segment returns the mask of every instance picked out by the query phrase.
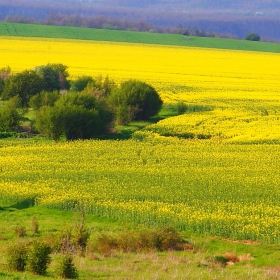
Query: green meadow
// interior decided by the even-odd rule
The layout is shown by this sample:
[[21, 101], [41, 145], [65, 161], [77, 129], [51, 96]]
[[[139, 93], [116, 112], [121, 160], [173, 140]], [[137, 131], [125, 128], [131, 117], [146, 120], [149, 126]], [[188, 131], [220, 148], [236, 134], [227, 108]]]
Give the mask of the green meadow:
[[280, 53], [280, 44], [276, 43], [256, 42], [241, 40], [214, 38], [191, 37], [175, 34], [158, 34], [146, 32], [140, 32], [116, 30], [96, 29], [75, 27], [59, 26], [48, 26], [32, 24], [26, 24], [8, 23], [0, 22], [0, 35], [5, 36], [41, 37], [52, 38], [77, 39], [86, 40], [107, 41], [118, 42], [141, 43], [152, 44], [185, 46], [209, 48], [244, 50]]

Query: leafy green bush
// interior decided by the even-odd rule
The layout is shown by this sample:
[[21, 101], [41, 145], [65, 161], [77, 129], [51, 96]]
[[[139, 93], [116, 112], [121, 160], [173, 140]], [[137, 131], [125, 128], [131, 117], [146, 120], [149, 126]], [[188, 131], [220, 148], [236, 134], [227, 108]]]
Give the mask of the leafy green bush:
[[18, 96], [16, 96], [9, 99], [9, 100], [3, 107], [0, 111], [0, 131], [4, 131], [15, 132], [18, 128], [22, 117], [19, 112], [18, 109], [20, 102], [20, 100]]
[[43, 106], [54, 106], [54, 103], [58, 100], [59, 96], [59, 92], [57, 91], [48, 92], [46, 91], [39, 92], [41, 93], [35, 95], [30, 98], [29, 104], [33, 109], [37, 110], [41, 108]]
[[9, 270], [16, 271], [24, 271], [27, 261], [27, 248], [26, 244], [22, 243], [18, 243], [12, 244], [8, 247], [7, 252], [7, 266]]
[[13, 97], [17, 96], [20, 98], [22, 107], [23, 106], [27, 106], [30, 98], [31, 97], [40, 92], [44, 89], [44, 81], [41, 76], [37, 74], [34, 70], [26, 70], [24, 71], [16, 74], [6, 79], [4, 88], [2, 92], [2, 96], [1, 96], [3, 100], [7, 100]]
[[28, 249], [28, 255], [27, 264], [28, 270], [35, 274], [40, 275], [44, 275], [49, 264], [50, 264], [51, 258], [50, 256], [51, 252], [51, 247], [42, 242], [35, 240]]
[[35, 128], [41, 133], [55, 140], [59, 140], [63, 136], [65, 136], [67, 140], [88, 139], [107, 132], [112, 119], [112, 115], [107, 108], [97, 101], [96, 97], [91, 94], [86, 92], [80, 93], [71, 93], [60, 96], [53, 107], [45, 106], [41, 107], [36, 116], [36, 121]]
[[110, 95], [108, 99], [109, 104], [111, 105], [115, 113], [116, 122], [120, 124], [124, 124], [129, 122], [133, 120], [145, 120], [157, 114], [161, 107], [163, 103], [159, 95], [153, 87], [149, 85], [144, 82], [136, 80], [129, 80], [122, 83], [119, 88], [115, 89]]
[[180, 115], [186, 112], [187, 110], [187, 106], [183, 101], [179, 101], [176, 105], [179, 116]]
[[81, 76], [74, 80], [71, 80], [70, 83], [70, 90], [73, 91], [80, 92], [84, 90], [87, 86], [88, 84], [93, 82], [93, 78], [89, 76]]
[[73, 262], [73, 257], [70, 255], [66, 255], [61, 257], [55, 270], [56, 274], [59, 278], [68, 279], [77, 279], [78, 277], [78, 272]]
[[90, 230], [86, 227], [84, 222], [80, 222], [82, 223], [77, 223], [74, 228], [73, 241], [73, 243], [76, 249], [76, 251], [80, 251], [83, 255], [85, 249], [86, 249], [88, 241], [90, 237]]

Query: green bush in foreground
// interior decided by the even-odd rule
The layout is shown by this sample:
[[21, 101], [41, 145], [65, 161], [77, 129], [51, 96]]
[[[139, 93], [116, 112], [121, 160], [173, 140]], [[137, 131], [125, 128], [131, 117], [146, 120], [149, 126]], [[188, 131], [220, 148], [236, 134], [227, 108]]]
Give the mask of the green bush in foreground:
[[17, 244], [12, 244], [8, 247], [7, 252], [7, 268], [12, 271], [24, 271], [27, 261], [27, 248], [25, 244], [23, 243], [15, 243]]
[[31, 246], [28, 251], [27, 267], [29, 271], [30, 271], [35, 274], [40, 275], [44, 275], [46, 272], [46, 270], [51, 261], [50, 255], [51, 253], [51, 247], [42, 242], [38, 241], [35, 240], [31, 245]]
[[64, 255], [66, 256], [62, 256], [57, 265], [56, 270], [56, 274], [59, 278], [68, 279], [77, 279], [78, 277], [78, 273], [76, 268], [74, 264], [73, 263], [73, 257], [70, 255]]

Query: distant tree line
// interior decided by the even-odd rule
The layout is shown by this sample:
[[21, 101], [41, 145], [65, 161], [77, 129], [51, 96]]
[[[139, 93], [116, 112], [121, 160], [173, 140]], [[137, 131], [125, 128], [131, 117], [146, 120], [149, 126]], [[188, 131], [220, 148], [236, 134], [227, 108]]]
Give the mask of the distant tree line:
[[102, 29], [117, 30], [125, 30], [143, 32], [159, 33], [180, 34], [188, 36], [208, 37], [227, 38], [236, 38], [238, 37], [230, 34], [221, 34], [217, 32], [208, 31], [179, 25], [175, 27], [167, 27], [156, 25], [150, 24], [142, 20], [131, 20], [127, 19], [123, 20], [121, 19], [103, 16], [84, 17], [77, 14], [70, 15], [66, 15], [57, 13], [50, 13], [44, 20], [39, 20], [34, 17], [30, 17], [15, 15], [6, 17], [4, 22], [17, 23], [34, 24], [38, 24], [60, 26], [64, 26], [81, 27]]
[[[280, 8], [279, 4], [275, 3], [268, 6], [260, 0], [258, 6], [254, 0], [254, 4], [244, 1], [239, 1], [239, 5], [228, 3], [225, 7], [224, 2], [218, 1], [213, 1], [207, 6], [207, 1], [172, 1], [172, 5], [167, 1], [136, 1], [138, 2], [109, 0], [105, 1], [74, 1], [66, 0], [57, 2], [52, 0], [44, 1], [35, 1], [27, 0], [23, 2], [18, 0], [3, 0], [0, 4], [0, 20], [9, 22], [28, 23], [36, 23], [54, 25], [61, 25], [85, 27], [141, 31], [163, 33], [180, 33], [192, 36], [201, 36], [235, 38], [243, 38], [250, 33], [259, 33], [263, 40], [271, 41], [280, 40], [279, 18]], [[262, 13], [262, 8], [268, 9], [269, 13]], [[235, 12], [239, 6], [240, 13]], [[229, 12], [229, 6], [232, 6]]]
[[157, 114], [162, 105], [162, 101], [154, 88], [144, 82], [136, 80], [128, 80], [122, 83], [118, 86], [114, 81], [107, 76], [104, 79], [101, 75], [95, 78], [88, 76], [82, 76], [70, 81], [67, 66], [60, 64], [48, 64], [40, 66], [14, 74], [13, 75], [9, 66], [0, 70], [0, 95], [3, 103], [0, 109], [0, 132], [15, 131], [19, 130], [20, 124], [28, 110], [31, 108], [35, 111], [35, 116], [33, 128], [40, 133], [57, 141], [63, 136], [68, 140], [83, 139], [87, 139], [103, 135], [110, 132], [115, 124], [126, 124], [134, 120], [146, 120]]

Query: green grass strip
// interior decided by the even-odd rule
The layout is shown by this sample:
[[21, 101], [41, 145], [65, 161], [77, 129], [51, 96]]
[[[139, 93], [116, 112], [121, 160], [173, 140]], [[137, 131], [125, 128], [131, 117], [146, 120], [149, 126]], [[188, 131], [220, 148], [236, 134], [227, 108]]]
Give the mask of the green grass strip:
[[278, 43], [257, 42], [242, 40], [216, 38], [194, 37], [189, 37], [177, 34], [161, 34], [145, 32], [140, 32], [116, 30], [86, 28], [63, 26], [50, 26], [31, 24], [24, 24], [0, 22], [0, 36], [12, 36], [35, 37], [55, 38], [88, 40], [121, 42], [153, 44], [198, 47], [223, 49], [242, 50], [280, 53], [280, 44]]

